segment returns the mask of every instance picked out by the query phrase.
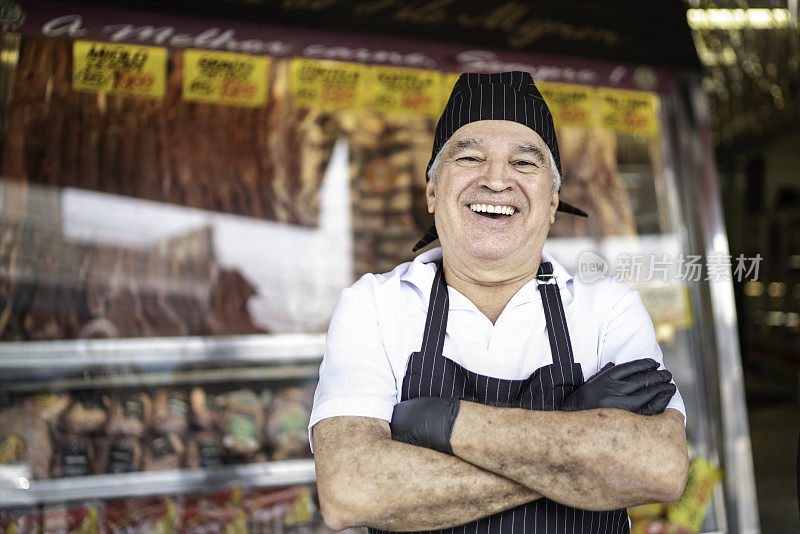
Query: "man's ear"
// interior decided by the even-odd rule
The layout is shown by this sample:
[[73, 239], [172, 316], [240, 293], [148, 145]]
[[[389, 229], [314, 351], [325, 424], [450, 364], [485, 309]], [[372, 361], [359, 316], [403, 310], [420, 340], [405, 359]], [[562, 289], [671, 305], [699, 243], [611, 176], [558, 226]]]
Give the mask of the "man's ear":
[[435, 213], [435, 186], [433, 181], [428, 181], [426, 188], [426, 196], [428, 211], [430, 213]]
[[549, 208], [550, 212], [550, 222], [552, 225], [555, 221], [555, 215], [558, 207], [559, 201], [559, 192], [554, 192], [551, 196], [551, 200]]

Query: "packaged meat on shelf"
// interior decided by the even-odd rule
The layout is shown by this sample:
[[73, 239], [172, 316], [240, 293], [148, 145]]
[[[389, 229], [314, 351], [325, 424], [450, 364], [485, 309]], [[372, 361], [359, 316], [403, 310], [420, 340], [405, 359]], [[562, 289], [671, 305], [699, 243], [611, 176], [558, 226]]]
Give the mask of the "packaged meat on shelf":
[[[171, 469], [194, 468], [278, 460], [310, 458], [306, 429], [313, 395], [313, 387], [281, 386], [274, 389], [224, 389], [195, 386], [190, 390], [183, 388], [159, 388], [152, 392], [127, 388], [123, 391], [106, 391], [102, 396], [92, 391], [75, 391], [56, 394], [48, 393], [15, 396], [8, 405], [0, 408], [0, 425], [4, 435], [0, 444], [0, 471], [9, 464], [24, 464], [35, 479], [43, 479]], [[58, 415], [52, 410], [55, 403], [65, 406]], [[204, 399], [203, 403], [189, 403], [190, 399]]]
[[[323, 343], [322, 337], [301, 334], [282, 336], [172, 339], [67, 341], [8, 345], [0, 357], [0, 430], [0, 511], [4, 522], [21, 532], [30, 524], [67, 524], [75, 532], [93, 531], [94, 525], [104, 531], [121, 522], [170, 523], [173, 532], [193, 532], [201, 525], [218, 525], [220, 532], [283, 517], [283, 510], [302, 497], [310, 504], [314, 500], [296, 488], [315, 483], [314, 467], [306, 433]], [[226, 488], [236, 488], [236, 511], [229, 504], [212, 507], [175, 499], [193, 496], [211, 502], [207, 493]], [[309, 504], [306, 516], [314, 518], [316, 507]]]
[[41, 509], [23, 508], [0, 511], [0, 534], [171, 534], [207, 533], [212, 534], [263, 534], [284, 533], [313, 534], [330, 532], [322, 522], [314, 489], [306, 484], [271, 488], [248, 488], [230, 487], [219, 491], [167, 496], [74, 502], [67, 505], [52, 506]]

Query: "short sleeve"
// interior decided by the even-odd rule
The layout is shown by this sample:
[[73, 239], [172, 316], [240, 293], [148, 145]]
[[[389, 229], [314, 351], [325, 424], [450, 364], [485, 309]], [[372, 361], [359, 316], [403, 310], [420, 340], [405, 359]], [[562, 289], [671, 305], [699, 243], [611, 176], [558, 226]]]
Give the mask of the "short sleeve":
[[340, 416], [356, 416], [371, 417], [390, 421], [396, 399], [397, 390], [394, 374], [380, 335], [373, 285], [372, 275], [366, 275], [355, 284], [342, 292], [333, 313], [326, 338], [325, 349], [309, 423], [309, 440], [313, 452], [312, 427], [322, 419]]
[[[622, 282], [614, 280], [612, 288], [613, 297], [610, 301], [614, 303], [611, 307], [603, 334], [598, 369], [610, 362], [617, 364], [644, 358], [651, 358], [659, 362], [659, 369], [664, 369], [662, 352], [658, 344], [651, 318], [644, 305], [638, 292]], [[679, 411], [684, 417], [684, 425], [686, 425], [686, 410], [679, 390], [676, 391], [667, 407]]]

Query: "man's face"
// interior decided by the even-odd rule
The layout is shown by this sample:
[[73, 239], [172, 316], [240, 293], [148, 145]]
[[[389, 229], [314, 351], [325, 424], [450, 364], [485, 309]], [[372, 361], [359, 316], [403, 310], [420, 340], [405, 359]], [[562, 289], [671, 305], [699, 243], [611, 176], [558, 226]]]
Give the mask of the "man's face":
[[[443, 249], [474, 259], [499, 259], [517, 255], [521, 258], [539, 253], [553, 221], [558, 203], [558, 193], [552, 193], [552, 179], [545, 141], [530, 128], [512, 121], [487, 120], [469, 123], [456, 131], [445, 146], [435, 181], [427, 186], [428, 211], [435, 214], [436, 226]], [[487, 213], [485, 206], [491, 206], [494, 213]]]

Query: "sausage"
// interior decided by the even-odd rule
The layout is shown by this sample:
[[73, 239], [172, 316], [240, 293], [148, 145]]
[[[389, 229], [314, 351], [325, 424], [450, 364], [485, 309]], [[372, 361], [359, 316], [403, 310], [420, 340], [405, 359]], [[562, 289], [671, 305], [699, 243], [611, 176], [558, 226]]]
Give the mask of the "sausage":
[[154, 395], [154, 403], [153, 428], [157, 433], [182, 435], [188, 430], [189, 424], [189, 400], [185, 391], [176, 389], [158, 389]]
[[189, 396], [192, 414], [192, 422], [197, 428], [205, 430], [220, 430], [222, 427], [222, 409], [217, 396], [208, 394], [205, 390], [199, 387], [194, 387], [191, 391]]
[[140, 392], [121, 398], [111, 400], [110, 404], [108, 421], [106, 432], [109, 436], [126, 436], [143, 437], [151, 421], [153, 410], [152, 403], [148, 395]]
[[92, 474], [92, 470], [95, 465], [95, 445], [90, 437], [85, 435], [71, 434], [66, 434], [58, 443], [58, 449], [53, 459], [51, 473], [54, 478], [80, 476], [87, 476]]
[[96, 454], [92, 470], [93, 474], [111, 474], [141, 471], [143, 457], [142, 446], [138, 439], [127, 436], [119, 436], [112, 438], [103, 437], [96, 440], [95, 447]]
[[189, 468], [202, 468], [218, 466], [223, 463], [224, 452], [221, 438], [218, 433], [210, 432], [198, 432], [188, 439], [185, 465]]
[[144, 454], [143, 471], [150, 471], [168, 469], [176, 469], [182, 466], [185, 449], [185, 446], [180, 438], [174, 434], [161, 434], [153, 436], [146, 440], [144, 450]]
[[95, 393], [83, 393], [76, 396], [72, 403], [63, 414], [61, 423], [63, 427], [67, 432], [85, 434], [98, 432], [104, 428], [108, 418], [108, 398], [99, 395]]
[[307, 427], [309, 420], [309, 409], [306, 399], [307, 395], [305, 389], [295, 388], [286, 388], [276, 393], [270, 412], [267, 424], [267, 433], [273, 452], [272, 459], [279, 460], [310, 456], [307, 434]]
[[261, 400], [252, 390], [237, 390], [221, 396], [224, 409], [224, 432], [222, 440], [224, 447], [231, 455], [247, 457], [255, 454], [262, 446], [262, 430], [264, 423], [264, 408]]

